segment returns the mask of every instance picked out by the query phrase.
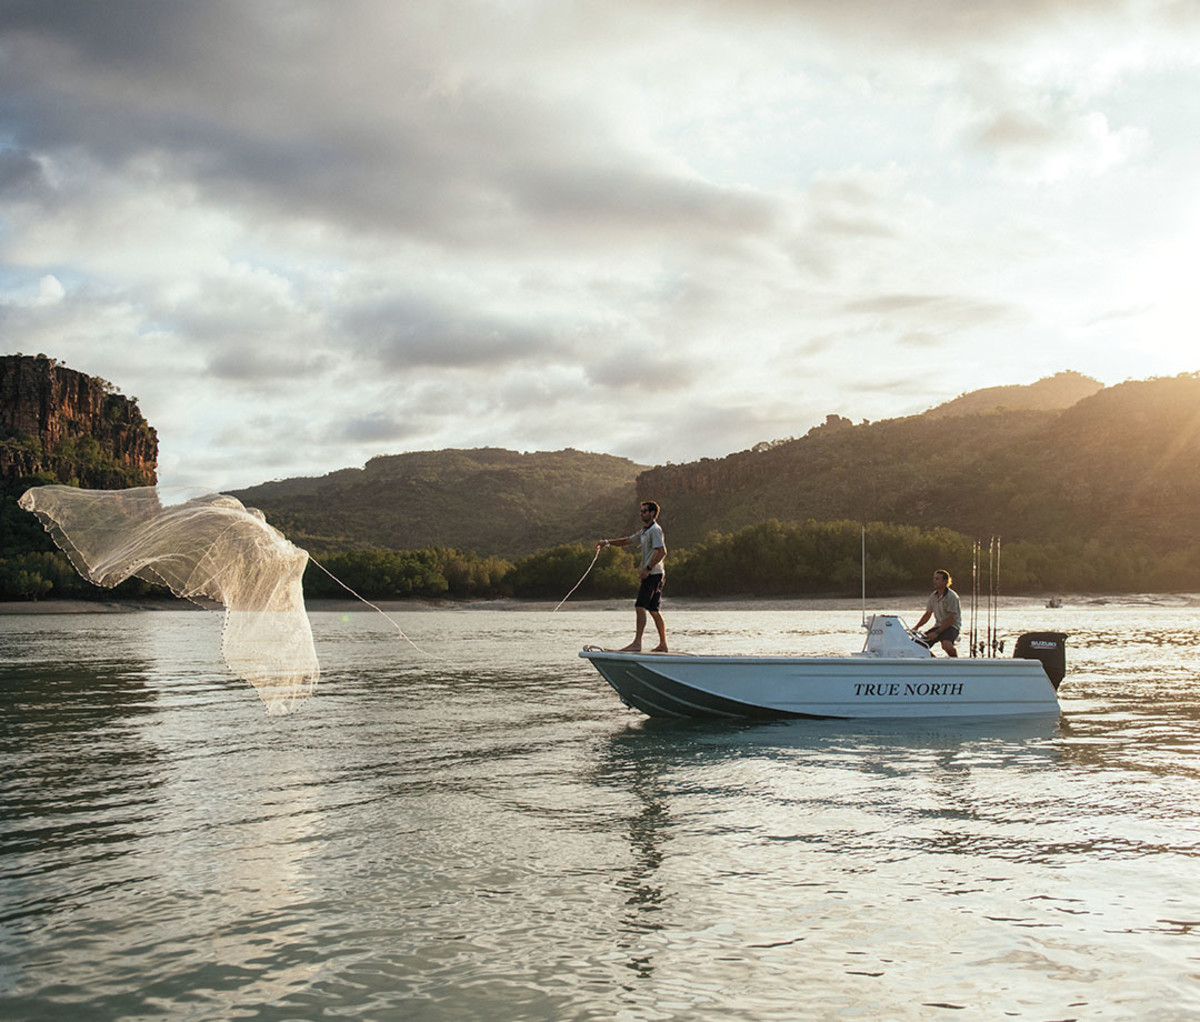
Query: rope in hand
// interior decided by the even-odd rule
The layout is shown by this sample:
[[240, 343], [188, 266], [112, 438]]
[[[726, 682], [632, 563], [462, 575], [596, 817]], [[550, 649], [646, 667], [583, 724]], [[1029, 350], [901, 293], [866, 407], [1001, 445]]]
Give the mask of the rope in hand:
[[564, 597], [554, 609], [551, 613], [555, 613], [570, 597], [579, 587], [586, 578], [596, 563], [600, 554], [601, 547], [597, 546], [595, 555], [583, 575], [571, 590]]
[[426, 656], [437, 657], [437, 655], [424, 650], [405, 634], [396, 621], [378, 606], [367, 600], [348, 586], [309, 554], [309, 561], [322, 571], [340, 586], [360, 601], [380, 614], [394, 627], [398, 634], [416, 650]]

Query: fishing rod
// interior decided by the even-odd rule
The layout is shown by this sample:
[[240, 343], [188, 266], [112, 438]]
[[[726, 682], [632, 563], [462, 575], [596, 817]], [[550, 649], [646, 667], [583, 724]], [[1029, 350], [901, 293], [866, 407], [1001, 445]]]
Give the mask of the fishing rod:
[[988, 581], [986, 607], [986, 651], [989, 656], [994, 653], [994, 609], [993, 605], [994, 581], [995, 536], [989, 538], [988, 563]]
[[997, 535], [994, 539], [994, 547], [995, 551], [994, 566], [992, 573], [993, 605], [992, 655], [1003, 650], [1003, 644], [999, 637], [999, 623], [998, 625], [1001, 562], [1001, 537]]
[[978, 633], [977, 610], [980, 586], [979, 573], [980, 542], [977, 538], [972, 544], [972, 586], [970, 620], [969, 639], [970, 656], [975, 657], [979, 654], [978, 641]]
[[[1001, 536], [990, 536], [985, 564], [981, 540], [974, 540], [972, 544], [972, 586], [969, 637], [971, 656], [994, 656], [1003, 650], [1004, 642], [1000, 639], [999, 626], [999, 603], [1001, 568]], [[980, 637], [978, 605], [982, 596], [984, 602], [983, 613], [983, 638]]]

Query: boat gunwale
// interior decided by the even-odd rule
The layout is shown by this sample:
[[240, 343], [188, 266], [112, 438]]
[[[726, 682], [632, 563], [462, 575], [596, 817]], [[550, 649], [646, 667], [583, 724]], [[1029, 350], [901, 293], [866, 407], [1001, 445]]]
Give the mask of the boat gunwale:
[[609, 650], [586, 647], [577, 654], [584, 659], [609, 659], [627, 662], [645, 661], [652, 663], [722, 664], [727, 663], [811, 664], [823, 666], [837, 663], [883, 665], [917, 665], [942, 670], [970, 663], [992, 666], [1011, 665], [1022, 667], [1032, 664], [1044, 672], [1042, 662], [1034, 658], [996, 657], [884, 657], [868, 654], [814, 655], [792, 654], [710, 654]]

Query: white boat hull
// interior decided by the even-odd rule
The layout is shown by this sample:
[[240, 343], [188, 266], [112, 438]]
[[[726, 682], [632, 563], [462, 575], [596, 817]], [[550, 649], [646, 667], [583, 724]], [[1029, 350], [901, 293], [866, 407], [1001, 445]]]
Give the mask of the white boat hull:
[[653, 717], [690, 718], [908, 718], [1011, 716], [1059, 713], [1056, 691], [1039, 659], [832, 656], [828, 657], [724, 656], [632, 653], [588, 648], [579, 655], [591, 662], [627, 705]]

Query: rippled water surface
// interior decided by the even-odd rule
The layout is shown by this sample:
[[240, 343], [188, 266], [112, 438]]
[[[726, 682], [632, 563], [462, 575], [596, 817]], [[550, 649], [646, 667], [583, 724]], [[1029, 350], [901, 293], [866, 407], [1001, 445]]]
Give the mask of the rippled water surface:
[[[1098, 606], [1005, 609], [1004, 632], [1055, 627], [1071, 633], [1060, 719], [986, 722], [698, 724], [650, 722], [624, 707], [576, 651], [584, 644], [627, 641], [632, 609], [624, 603], [537, 610], [407, 610], [394, 615], [420, 652], [373, 612], [312, 614], [324, 674], [315, 696], [294, 716], [269, 719], [249, 686], [228, 677], [218, 655], [220, 616], [201, 612], [0, 616], [0, 1017], [7, 1019], [401, 1019], [406, 1020], [1197, 1019], [1200, 1002], [1200, 607]], [[671, 607], [667, 615], [675, 648], [713, 651], [851, 652], [862, 644], [858, 610]]]

